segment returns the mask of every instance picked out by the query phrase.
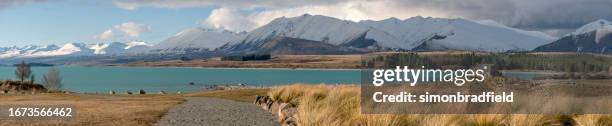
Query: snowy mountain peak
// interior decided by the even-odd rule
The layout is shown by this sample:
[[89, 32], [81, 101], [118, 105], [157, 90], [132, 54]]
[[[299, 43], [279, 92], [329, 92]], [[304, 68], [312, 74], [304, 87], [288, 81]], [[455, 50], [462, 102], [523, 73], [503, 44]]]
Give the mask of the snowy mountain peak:
[[590, 32], [597, 30], [612, 30], [612, 22], [603, 19], [599, 19], [599, 20], [594, 21], [587, 24], [579, 28], [570, 35], [578, 35]]
[[126, 48], [128, 45], [124, 43], [116, 42], [113, 42], [109, 43], [102, 43], [96, 44], [89, 46], [89, 50], [90, 49], [94, 50], [94, 54], [118, 54], [123, 53]]
[[602, 38], [610, 34], [612, 34], [612, 22], [603, 19], [599, 19], [599, 20], [594, 21], [587, 24], [579, 28], [575, 31], [565, 36], [574, 36], [595, 32], [595, 38], [594, 38], [596, 43], [599, 43]]
[[543, 45], [535, 49], [534, 51], [551, 52], [583, 52], [605, 54], [612, 54], [612, 22], [602, 19], [600, 19], [584, 25], [575, 31], [564, 36], [549, 44]]
[[226, 44], [231, 43], [237, 42], [245, 33], [238, 33], [226, 30], [220, 29], [193, 28], [192, 28], [181, 31], [174, 36], [167, 39], [152, 47], [152, 51], [156, 52], [169, 53], [183, 53], [192, 50], [209, 51]]
[[261, 27], [254, 30], [245, 38], [244, 42], [261, 42], [276, 36], [284, 36], [288, 37], [299, 38], [316, 41], [326, 41], [329, 43], [337, 45], [351, 40], [367, 31], [368, 31], [369, 27], [357, 24], [351, 21], [336, 19], [336, 18], [318, 15], [311, 15], [305, 14], [305, 15], [296, 17], [288, 18], [278, 18], [267, 24]]
[[143, 41], [132, 41], [130, 42], [124, 43], [128, 46], [125, 47], [125, 49], [129, 49], [141, 46], [148, 47], [149, 47], [153, 46]]

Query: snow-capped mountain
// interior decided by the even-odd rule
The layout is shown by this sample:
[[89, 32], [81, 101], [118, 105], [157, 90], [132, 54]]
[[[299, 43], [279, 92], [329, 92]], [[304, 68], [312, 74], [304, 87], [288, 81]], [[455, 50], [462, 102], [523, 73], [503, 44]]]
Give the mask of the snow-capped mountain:
[[599, 20], [594, 21], [583, 26], [579, 28], [575, 31], [571, 33], [566, 35], [566, 36], [573, 35], [578, 35], [588, 33], [593, 31], [602, 32], [602, 34], [608, 33], [612, 31], [612, 22], [603, 19], [599, 19]]
[[53, 45], [40, 46], [30, 45], [31, 46], [17, 47], [3, 47], [3, 49], [0, 49], [0, 58], [5, 58], [21, 56], [29, 56], [35, 54], [42, 53], [50, 51], [59, 49], [60, 47]]
[[125, 49], [123, 53], [126, 54], [140, 54], [145, 53], [145, 52], [150, 50], [151, 49], [153, 45], [147, 43], [142, 41], [133, 41], [131, 42], [123, 43], [127, 45], [127, 46], [123, 48]]
[[231, 43], [235, 42], [243, 37], [244, 33], [237, 33], [225, 30], [219, 29], [190, 28], [182, 31], [178, 33], [174, 36], [167, 39], [152, 47], [151, 52], [172, 53], [182, 53], [196, 51], [212, 51], [217, 48], [225, 44]]
[[393, 18], [377, 21], [373, 21], [369, 20], [365, 21], [355, 22], [317, 15], [306, 15], [290, 18], [278, 18], [265, 25], [250, 32], [244, 39], [237, 43], [221, 47], [221, 50], [253, 52], [269, 41], [273, 38], [278, 36], [324, 42], [338, 46], [358, 48], [376, 49], [409, 50], [459, 50], [482, 51], [501, 52], [511, 50], [529, 50], [552, 41], [553, 37], [537, 32], [524, 31], [489, 22], [481, 23], [460, 19], [427, 18], [419, 17], [415, 17], [403, 20]]
[[419, 17], [415, 17], [404, 20], [400, 20], [393, 18], [380, 21], [362, 21], [361, 24], [367, 25], [385, 32], [399, 39], [401, 44], [407, 44], [412, 45], [412, 50], [461, 50], [480, 51], [501, 52], [511, 50], [530, 50], [538, 46], [546, 43], [552, 41], [552, 37], [541, 35], [535, 35], [531, 32], [521, 30], [512, 28], [490, 21], [480, 23], [462, 19], [427, 18]]
[[[538, 46], [547, 44], [557, 38], [555, 38], [541, 32], [533, 31], [527, 31], [509, 27], [490, 20], [474, 21], [457, 19], [414, 17], [402, 20], [395, 18], [376, 21], [368, 20], [356, 22], [324, 16], [306, 14], [301, 16], [288, 18], [284, 17], [275, 19], [269, 23], [247, 33], [238, 33], [220, 29], [191, 28], [182, 31], [156, 45], [150, 45], [139, 41], [125, 43], [115, 42], [94, 44], [72, 43], [59, 46], [54, 45], [42, 46], [8, 47], [0, 47], [0, 59], [7, 58], [29, 58], [63, 56], [96, 56], [101, 55], [120, 56], [133, 54], [146, 55], [155, 60], [156, 56], [169, 56], [160, 54], [175, 54], [179, 55], [188, 54], [198, 55], [205, 54], [213, 56], [241, 53], [269, 53], [292, 54], [332, 54], [365, 53], [372, 51], [405, 50], [419, 51], [456, 50], [500, 52], [520, 50], [532, 50]], [[581, 36], [592, 33], [595, 43], [607, 39], [611, 30], [610, 21], [600, 20], [587, 25], [568, 36]]]
[[125, 43], [113, 42], [111, 43], [85, 44], [83, 43], [68, 43], [61, 46], [54, 45], [38, 46], [10, 47], [0, 47], [0, 58], [29, 58], [44, 57], [67, 56], [83, 56], [106, 55], [113, 55], [120, 54], [139, 53], [147, 50], [151, 46], [143, 42], [131, 42]]
[[89, 46], [89, 49], [92, 49], [94, 52], [94, 54], [114, 54], [119, 53], [124, 51], [124, 48], [128, 45], [121, 43], [117, 42], [113, 42], [109, 44], [102, 43], [96, 44], [94, 44]]
[[94, 50], [94, 54], [100, 54], [104, 55], [105, 54], [109, 55], [116, 54], [135, 53], [140, 53], [148, 50], [151, 46], [152, 45], [149, 45], [144, 42], [136, 41], [132, 41], [134, 42], [123, 43], [119, 42], [105, 43], [101, 43], [97, 44], [89, 45], [89, 49], [90, 49]]
[[588, 52], [593, 53], [612, 54], [612, 23], [604, 19], [600, 19], [587, 24], [579, 28], [575, 31], [566, 35], [563, 37], [549, 44], [544, 45], [534, 49], [534, 51], [551, 52]]

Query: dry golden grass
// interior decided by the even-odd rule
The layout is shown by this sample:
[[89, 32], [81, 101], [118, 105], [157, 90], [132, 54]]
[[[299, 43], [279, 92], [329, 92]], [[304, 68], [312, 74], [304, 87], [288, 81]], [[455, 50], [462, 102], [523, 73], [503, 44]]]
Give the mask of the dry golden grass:
[[357, 86], [352, 86], [342, 85], [338, 86], [326, 85], [307, 85], [298, 84], [294, 85], [272, 88], [268, 94], [273, 100], [277, 101], [286, 102], [298, 105], [298, 112], [297, 116], [299, 125], [327, 125], [331, 126], [346, 125], [386, 126], [405, 125], [442, 126], [528, 126], [551, 125], [566, 123], [573, 123], [580, 126], [608, 126], [612, 125], [612, 115], [584, 115], [562, 116], [547, 115], [525, 114], [425, 114], [403, 115], [379, 114], [361, 114], [360, 109], [360, 88]]
[[4, 126], [29, 125], [121, 125], [140, 126], [151, 125], [160, 119], [167, 111], [171, 107], [182, 102], [183, 100], [177, 96], [167, 95], [135, 95], [131, 96], [123, 95], [117, 95], [113, 96], [109, 95], [68, 94], [38, 94], [34, 95], [0, 95], [0, 105], [12, 104], [23, 105], [31, 104], [44, 105], [71, 104], [76, 106], [76, 118], [70, 121], [48, 120], [39, 121], [29, 120], [4, 120], [0, 121], [0, 125]]
[[234, 90], [221, 90], [211, 91], [201, 92], [186, 94], [183, 96], [194, 97], [210, 97], [217, 98], [226, 99], [243, 102], [251, 102], [255, 99], [257, 95], [262, 95], [260, 96], [266, 95], [269, 90], [270, 89], [236, 89]]

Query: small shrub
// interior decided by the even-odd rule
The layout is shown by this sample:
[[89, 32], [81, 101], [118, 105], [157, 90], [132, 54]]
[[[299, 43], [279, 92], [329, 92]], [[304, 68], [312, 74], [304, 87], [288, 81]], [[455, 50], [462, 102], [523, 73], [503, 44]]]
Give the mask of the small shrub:
[[59, 70], [58, 70], [55, 68], [51, 68], [46, 75], [43, 75], [43, 86], [49, 90], [55, 91], [53, 90], [59, 90], [62, 86], [61, 78]]

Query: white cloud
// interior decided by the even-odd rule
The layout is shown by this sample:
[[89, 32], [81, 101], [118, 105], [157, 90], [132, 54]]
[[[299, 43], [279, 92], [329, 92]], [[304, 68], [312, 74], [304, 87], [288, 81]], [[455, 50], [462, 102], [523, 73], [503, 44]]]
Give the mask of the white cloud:
[[[380, 20], [392, 17], [405, 18], [422, 15], [438, 17], [444, 17], [448, 16], [441, 13], [437, 13], [433, 11], [425, 11], [417, 9], [404, 9], [395, 7], [388, 2], [384, 1], [355, 1], [351, 2], [346, 2], [327, 5], [321, 5], [305, 6], [293, 8], [286, 8], [270, 9], [248, 13], [228, 7], [223, 7], [213, 10], [209, 16], [200, 23], [205, 26], [215, 28], [222, 28], [235, 31], [249, 31], [268, 23], [272, 20], [279, 17], [293, 17], [302, 15], [306, 13], [316, 15], [323, 15], [342, 19], [355, 21], [366, 20]], [[406, 12], [413, 12], [411, 13], [404, 13]]]
[[250, 19], [249, 15], [242, 13], [237, 9], [225, 8], [214, 9], [210, 14], [209, 17], [204, 20], [201, 21], [200, 24], [206, 26], [204, 27], [208, 27], [220, 29], [225, 29], [235, 31], [246, 31], [250, 30], [254, 28], [259, 25]]
[[131, 37], [139, 37], [141, 33], [145, 32], [149, 32], [150, 31], [150, 27], [146, 25], [142, 24], [140, 24], [132, 22], [127, 22], [119, 25], [115, 25], [113, 28], [123, 32], [130, 36]]
[[244, 9], [261, 8], [290, 8], [304, 6], [324, 5], [331, 4], [340, 3], [338, 2], [352, 1], [350, 0], [309, 0], [305, 1], [297, 0], [243, 0], [116, 0], [113, 2], [117, 7], [129, 10], [133, 10], [141, 7], [148, 6], [156, 7], [161, 8], [184, 8], [201, 7], [214, 6], [231, 7]]
[[114, 38], [114, 35], [112, 29], [109, 29], [103, 32], [98, 35], [94, 36], [94, 38], [102, 40], [110, 40]]
[[[111, 40], [119, 38], [136, 38], [138, 37], [143, 33], [152, 31], [150, 27], [144, 24], [140, 24], [133, 22], [127, 22], [121, 24], [115, 25], [111, 28], [99, 34], [94, 36], [95, 39], [106, 40]], [[124, 34], [118, 34], [113, 31], [122, 31], [120, 32]]]

